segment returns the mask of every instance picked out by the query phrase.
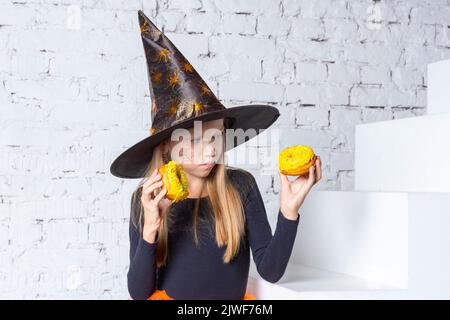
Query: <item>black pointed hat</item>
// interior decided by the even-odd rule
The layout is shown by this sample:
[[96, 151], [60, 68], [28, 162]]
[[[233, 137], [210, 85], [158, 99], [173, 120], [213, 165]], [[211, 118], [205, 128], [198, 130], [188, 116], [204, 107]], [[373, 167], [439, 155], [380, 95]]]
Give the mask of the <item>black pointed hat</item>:
[[232, 143], [226, 142], [226, 151], [252, 138], [274, 123], [279, 116], [278, 108], [268, 105], [244, 105], [227, 108], [221, 103], [190, 63], [165, 35], [157, 28], [143, 12], [139, 9], [138, 17], [148, 69], [148, 76], [151, 100], [151, 122], [150, 135], [126, 150], [115, 159], [111, 165], [110, 171], [114, 175], [121, 178], [139, 178], [143, 177], [151, 161], [153, 148], [163, 141], [171, 136], [172, 131], [178, 128], [188, 128], [194, 126], [194, 120], [207, 121], [224, 118], [227, 129], [255, 129], [254, 134], [246, 137], [245, 141], [238, 139]]

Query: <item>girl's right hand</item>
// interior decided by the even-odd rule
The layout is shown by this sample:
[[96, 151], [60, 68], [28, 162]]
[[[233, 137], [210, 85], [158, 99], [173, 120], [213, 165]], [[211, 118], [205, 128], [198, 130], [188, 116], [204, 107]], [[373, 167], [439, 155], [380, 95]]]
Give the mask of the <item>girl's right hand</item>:
[[144, 209], [143, 237], [149, 242], [155, 242], [157, 232], [160, 226], [161, 220], [163, 216], [168, 210], [172, 204], [172, 201], [164, 197], [167, 191], [168, 190], [163, 189], [155, 195], [155, 190], [163, 186], [163, 183], [157, 169], [156, 168], [147, 181], [143, 184], [142, 189], [141, 201]]

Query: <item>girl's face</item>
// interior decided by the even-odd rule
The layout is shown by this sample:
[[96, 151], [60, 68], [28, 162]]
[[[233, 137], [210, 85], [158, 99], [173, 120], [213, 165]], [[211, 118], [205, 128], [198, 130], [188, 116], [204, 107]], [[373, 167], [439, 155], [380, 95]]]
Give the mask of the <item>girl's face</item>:
[[169, 142], [170, 158], [182, 165], [187, 174], [199, 177], [206, 177], [212, 169], [222, 158], [225, 134], [224, 122], [222, 118], [205, 122], [197, 122], [197, 125], [186, 130], [182, 137], [177, 137], [177, 140]]

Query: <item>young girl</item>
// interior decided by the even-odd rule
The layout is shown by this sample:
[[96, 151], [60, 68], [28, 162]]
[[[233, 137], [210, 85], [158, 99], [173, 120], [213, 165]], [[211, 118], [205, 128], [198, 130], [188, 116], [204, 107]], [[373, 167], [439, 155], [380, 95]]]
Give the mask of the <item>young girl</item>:
[[[250, 259], [250, 248], [259, 273], [266, 281], [277, 282], [283, 275], [291, 253], [299, 221], [298, 211], [310, 189], [321, 177], [320, 158], [310, 170], [307, 177], [301, 176], [292, 181], [280, 173], [281, 184], [280, 205], [276, 230], [272, 236], [263, 200], [254, 177], [248, 171], [228, 166], [224, 163], [224, 152], [247, 141], [234, 134], [227, 144], [223, 130], [246, 133], [250, 130], [250, 138], [266, 129], [276, 121], [280, 114], [276, 107], [269, 105], [244, 105], [226, 108], [190, 63], [160, 29], [139, 9], [138, 18], [148, 68], [149, 90], [151, 97], [151, 122], [150, 135], [126, 150], [113, 161], [110, 172], [120, 178], [144, 178], [132, 195], [129, 232], [130, 240], [130, 264], [127, 276], [129, 293], [132, 299], [255, 299], [253, 293], [247, 290]], [[173, 203], [166, 198], [158, 168], [170, 159], [182, 165], [187, 177], [189, 196], [182, 201]], [[179, 142], [171, 137], [176, 129], [186, 129], [191, 137], [198, 121], [202, 123], [199, 139], [197, 133], [192, 140]], [[207, 134], [210, 130], [217, 131], [211, 137]]]
[[[219, 133], [210, 138], [191, 139], [191, 148], [181, 148], [181, 157], [177, 159], [185, 171], [187, 177], [189, 197], [181, 202], [173, 203], [165, 197], [166, 192], [156, 168], [172, 158], [172, 151], [178, 142], [167, 139], [154, 148], [148, 171], [132, 196], [130, 224], [130, 264], [128, 274], [128, 289], [131, 299], [256, 299], [247, 287], [251, 249], [258, 273], [264, 279], [275, 284], [283, 275], [292, 251], [299, 221], [299, 208], [314, 184], [321, 179], [321, 163], [319, 157], [306, 176], [298, 176], [293, 182], [280, 172], [281, 188], [277, 225], [273, 237], [262, 198], [254, 177], [248, 171], [224, 165], [224, 119], [202, 122], [202, 131], [214, 129]], [[221, 141], [222, 148], [217, 148], [217, 138]]]

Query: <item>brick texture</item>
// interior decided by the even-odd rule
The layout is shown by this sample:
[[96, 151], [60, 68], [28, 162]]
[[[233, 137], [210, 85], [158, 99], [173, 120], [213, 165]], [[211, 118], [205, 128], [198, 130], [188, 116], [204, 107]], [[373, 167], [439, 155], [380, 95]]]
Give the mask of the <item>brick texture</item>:
[[[352, 190], [353, 184], [354, 125], [363, 123], [417, 116], [424, 113], [426, 105], [426, 64], [450, 57], [450, 2], [446, 0], [421, 1], [279, 0], [22, 0], [0, 1], [0, 298], [62, 298], [127, 299], [126, 278], [128, 263], [128, 224], [130, 195], [138, 181], [117, 179], [109, 174], [109, 165], [117, 155], [147, 135], [150, 124], [150, 104], [144, 55], [137, 20], [137, 9], [143, 9], [169, 36], [194, 65], [223, 102], [229, 106], [251, 103], [269, 103], [280, 108], [281, 116], [272, 128], [280, 130], [280, 146], [310, 144], [322, 158], [324, 176], [315, 189]], [[279, 182], [275, 169], [259, 176], [263, 161], [251, 169], [257, 178], [272, 222], [275, 214], [279, 195]]]

